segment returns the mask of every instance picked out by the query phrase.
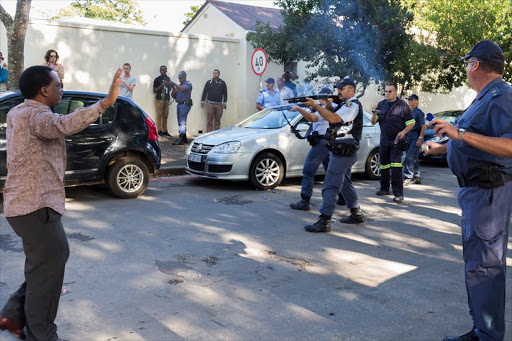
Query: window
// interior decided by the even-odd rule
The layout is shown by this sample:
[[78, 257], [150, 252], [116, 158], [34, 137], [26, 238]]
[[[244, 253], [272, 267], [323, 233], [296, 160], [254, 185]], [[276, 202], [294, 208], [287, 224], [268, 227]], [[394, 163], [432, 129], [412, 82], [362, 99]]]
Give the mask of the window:
[[289, 72], [293, 75], [294, 73], [296, 76], [297, 72], [297, 62], [293, 62], [285, 64], [284, 68], [284, 72]]
[[[62, 115], [66, 115], [73, 112], [79, 108], [90, 106], [98, 102], [98, 99], [90, 98], [76, 98], [64, 97], [59, 105], [55, 106], [53, 111], [57, 113]], [[99, 119], [90, 125], [97, 125], [108, 124], [112, 123], [114, 117], [115, 111], [115, 103], [108, 108], [106, 110], [104, 114], [98, 118]]]
[[6, 121], [7, 115], [10, 109], [19, 104], [23, 102], [25, 100], [22, 98], [18, 98], [4, 102], [0, 105], [0, 131], [5, 131], [7, 126]]

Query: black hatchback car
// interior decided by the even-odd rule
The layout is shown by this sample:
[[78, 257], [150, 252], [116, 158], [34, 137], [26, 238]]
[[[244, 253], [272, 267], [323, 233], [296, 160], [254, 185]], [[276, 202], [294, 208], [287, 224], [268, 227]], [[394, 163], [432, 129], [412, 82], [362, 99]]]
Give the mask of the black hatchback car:
[[[115, 195], [121, 198], [136, 198], [146, 190], [149, 180], [149, 175], [159, 169], [161, 160], [161, 153], [156, 126], [149, 116], [131, 100], [120, 96], [114, 104], [108, 108], [98, 120], [82, 131], [66, 138], [67, 158], [67, 165], [65, 179], [65, 186], [106, 183]], [[20, 92], [5, 92], [0, 95], [0, 193], [3, 189], [7, 177], [6, 161], [6, 117], [10, 109], [24, 101]], [[91, 105], [106, 96], [105, 94], [73, 91], [63, 91], [61, 103], [52, 110], [63, 115], [71, 113], [77, 108]]]

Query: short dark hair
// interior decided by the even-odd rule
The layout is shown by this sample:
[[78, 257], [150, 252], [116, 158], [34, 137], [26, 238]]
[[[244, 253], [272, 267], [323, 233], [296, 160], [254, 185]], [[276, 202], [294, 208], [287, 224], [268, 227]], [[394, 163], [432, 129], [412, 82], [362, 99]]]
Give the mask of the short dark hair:
[[217, 71], [220, 75], [220, 70], [216, 69], [214, 69], [213, 72]]
[[387, 82], [385, 86], [393, 86], [397, 92], [398, 88], [398, 87], [396, 83], [389, 82], [388, 84]]
[[55, 51], [56, 57], [55, 63], [56, 62], [59, 60], [59, 55], [56, 50], [52, 49], [49, 49], [46, 53], [44, 59], [45, 57], [46, 62], [49, 62], [50, 58], [50, 54]]
[[[161, 65], [160, 68], [165, 67], [163, 68], [167, 68], [167, 66], [163, 65]], [[125, 63], [125, 65], [126, 65], [126, 64]]]
[[131, 65], [128, 63], [124, 63], [123, 66], [129, 66], [131, 70]]
[[42, 87], [48, 86], [53, 80], [51, 74], [52, 70], [49, 66], [44, 66], [36, 65], [28, 68], [22, 73], [19, 79], [19, 88], [22, 94], [25, 99], [32, 99], [36, 97]]
[[484, 60], [478, 59], [480, 58], [474, 58], [478, 60], [483, 71], [487, 73], [496, 73], [502, 75], [504, 74], [504, 63], [495, 63], [490, 61]]

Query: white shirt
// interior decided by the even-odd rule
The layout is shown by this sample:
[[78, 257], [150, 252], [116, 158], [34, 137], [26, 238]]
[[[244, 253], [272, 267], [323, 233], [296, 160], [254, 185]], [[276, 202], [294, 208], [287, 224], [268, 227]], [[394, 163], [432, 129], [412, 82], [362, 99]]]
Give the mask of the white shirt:
[[289, 88], [285, 86], [281, 89], [278, 89], [281, 97], [281, 104], [288, 104], [288, 101], [285, 100], [294, 97], [294, 95], [293, 91]]
[[[343, 122], [347, 122], [354, 121], [357, 116], [359, 112], [359, 104], [350, 101], [357, 99], [355, 96], [345, 102], [345, 104], [339, 108], [336, 112], [341, 118]], [[354, 124], [349, 125], [344, 125], [338, 130], [338, 134], [350, 132]], [[351, 134], [344, 136], [344, 138], [353, 138]]]

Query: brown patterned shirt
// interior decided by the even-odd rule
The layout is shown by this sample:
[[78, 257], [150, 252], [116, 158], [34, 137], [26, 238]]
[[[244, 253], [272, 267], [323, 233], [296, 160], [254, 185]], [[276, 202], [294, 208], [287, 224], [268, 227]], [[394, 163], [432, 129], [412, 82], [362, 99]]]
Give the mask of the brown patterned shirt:
[[61, 115], [52, 112], [48, 106], [35, 100], [25, 99], [25, 101], [10, 110], [7, 116], [7, 127], [6, 131], [7, 145], [7, 178], [4, 189], [4, 216], [9, 217], [25, 215], [44, 207], [48, 207], [63, 215], [65, 211], [65, 202], [64, 179], [66, 167], [66, 149], [64, 137], [71, 135], [84, 129], [104, 112], [101, 107], [99, 102], [89, 107], [79, 108], [69, 115]]

